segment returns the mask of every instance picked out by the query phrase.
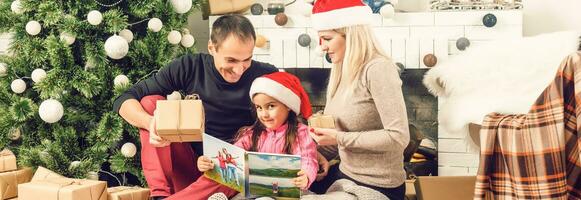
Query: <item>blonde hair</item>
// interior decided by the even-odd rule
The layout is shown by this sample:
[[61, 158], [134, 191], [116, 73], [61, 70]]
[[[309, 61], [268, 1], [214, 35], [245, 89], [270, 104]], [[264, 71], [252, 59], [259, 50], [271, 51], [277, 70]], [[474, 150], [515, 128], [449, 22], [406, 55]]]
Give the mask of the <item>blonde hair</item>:
[[364, 66], [374, 58], [383, 57], [388, 60], [390, 59], [384, 51], [379, 45], [374, 33], [369, 25], [357, 25], [353, 26], [350, 26], [338, 29], [334, 29], [334, 31], [341, 34], [345, 37], [346, 47], [344, 57], [341, 63], [333, 64], [334, 65], [331, 70], [327, 91], [327, 98], [333, 97], [337, 90], [341, 81], [345, 81], [350, 87], [354, 86], [357, 80], [364, 68]]

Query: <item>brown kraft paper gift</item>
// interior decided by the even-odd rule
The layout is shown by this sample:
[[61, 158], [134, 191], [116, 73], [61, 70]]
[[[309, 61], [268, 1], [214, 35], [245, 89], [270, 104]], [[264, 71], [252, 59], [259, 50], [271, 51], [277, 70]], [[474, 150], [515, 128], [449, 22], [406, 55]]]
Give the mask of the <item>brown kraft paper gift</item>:
[[95, 200], [107, 200], [107, 184], [103, 181], [99, 181], [79, 179], [61, 178], [55, 178], [53, 179], [49, 179], [26, 183], [18, 185], [18, 198], [21, 200]]
[[15, 171], [12, 171], [8, 172], [0, 173], [0, 200], [5, 200], [11, 198], [13, 198], [17, 196], [17, 185], [20, 184], [25, 183], [30, 181], [32, 176], [32, 169], [30, 168], [26, 168]]
[[135, 187], [119, 186], [117, 187], [108, 188], [107, 190], [109, 194], [108, 196], [108, 200], [148, 200], [150, 196], [150, 190], [146, 188]]
[[188, 142], [201, 141], [205, 123], [204, 111], [202, 101], [194, 97], [188, 96], [186, 100], [165, 100], [157, 101], [157, 105], [155, 117], [157, 134], [164, 139], [171, 142]]
[[3, 172], [15, 170], [17, 169], [16, 158], [12, 151], [8, 150], [9, 149], [5, 149], [0, 152], [0, 172]]

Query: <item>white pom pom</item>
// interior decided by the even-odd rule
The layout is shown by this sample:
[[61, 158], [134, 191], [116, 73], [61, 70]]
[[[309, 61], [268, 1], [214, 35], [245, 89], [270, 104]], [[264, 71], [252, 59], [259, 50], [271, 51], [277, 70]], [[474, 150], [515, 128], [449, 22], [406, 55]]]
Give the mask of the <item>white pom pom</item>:
[[395, 13], [395, 9], [394, 9], [393, 5], [389, 4], [386, 4], [380, 8], [380, 14], [385, 18], [393, 18]]
[[108, 38], [105, 43], [104, 46], [106, 53], [110, 58], [115, 59], [120, 59], [126, 56], [128, 52], [129, 48], [128, 42], [123, 37], [116, 35], [115, 35]]
[[126, 85], [130, 84], [129, 83], [129, 79], [126, 75], [120, 74], [122, 75], [117, 75], [114, 79], [114, 86], [117, 87], [118, 87]]
[[11, 7], [11, 11], [17, 14], [22, 14], [24, 12], [22, 8], [20, 0], [16, 0], [12, 2]]
[[163, 26], [163, 25], [162, 21], [158, 18], [153, 18], [148, 21], [148, 27], [151, 31], [156, 32], [160, 31]]
[[102, 22], [103, 18], [102, 13], [96, 10], [93, 10], [88, 13], [87, 18], [88, 22], [92, 25], [98, 25]]
[[128, 29], [124, 29], [119, 32], [119, 36], [123, 37], [128, 43], [131, 43], [134, 37], [133, 32]]
[[34, 70], [33, 71], [31, 75], [32, 80], [36, 83], [40, 82], [41, 81], [46, 77], [46, 73], [45, 70], [38, 68]]
[[82, 163], [79, 161], [74, 161], [70, 163], [69, 168], [72, 169], [76, 168]]
[[171, 4], [173, 8], [173, 9], [176, 13], [181, 14], [188, 12], [191, 9], [192, 5], [192, 0], [171, 0]]
[[173, 30], [175, 31], [171, 31], [168, 35], [167, 38], [170, 44], [179, 44], [182, 38], [181, 32]]
[[12, 80], [11, 86], [11, 90], [15, 93], [19, 94], [24, 92], [26, 89], [26, 83], [21, 79], [17, 79], [13, 81]]
[[121, 148], [121, 154], [128, 158], [131, 158], [135, 156], [137, 152], [137, 146], [136, 148], [135, 144], [128, 142], [129, 143], [125, 143]]
[[33, 21], [35, 20], [31, 21], [30, 21], [27, 23], [25, 28], [27, 33], [33, 36], [38, 34], [40, 33], [42, 28], [41, 27], [40, 23], [37, 21]]
[[195, 38], [193, 36], [189, 34], [185, 34], [185, 36], [184, 34], [181, 40], [181, 45], [187, 48], [188, 48], [192, 47], [195, 43]]
[[7, 70], [8, 72], [7, 65], [4, 63], [0, 63], [0, 77], [3, 77], [7, 75]]
[[60, 35], [60, 40], [64, 42], [65, 44], [70, 45], [74, 43], [76, 39], [76, 37], [74, 35], [67, 32], [62, 32]]
[[64, 109], [62, 105], [59, 101], [53, 99], [50, 99], [43, 101], [39, 107], [38, 111], [41, 119], [48, 123], [54, 123], [60, 120], [62, 117], [64, 113]]
[[181, 100], [182, 98], [181, 94], [177, 91], [172, 92], [169, 96], [168, 94], [166, 98], [168, 100]]

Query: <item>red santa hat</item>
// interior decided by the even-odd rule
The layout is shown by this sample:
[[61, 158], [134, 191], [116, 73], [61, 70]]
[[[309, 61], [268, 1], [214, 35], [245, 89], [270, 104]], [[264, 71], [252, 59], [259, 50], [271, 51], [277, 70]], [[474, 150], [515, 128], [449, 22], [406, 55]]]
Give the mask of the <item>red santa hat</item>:
[[372, 11], [370, 7], [365, 4], [360, 0], [317, 0], [314, 5], [312, 11], [312, 27], [316, 30], [330, 30], [350, 26], [357, 25], [372, 24]]
[[258, 78], [253, 81], [250, 91], [250, 99], [257, 93], [262, 93], [276, 99], [287, 106], [297, 114], [302, 114], [304, 118], [308, 119], [312, 114], [312, 108], [308, 96], [297, 77], [291, 74], [284, 72], [275, 72]]

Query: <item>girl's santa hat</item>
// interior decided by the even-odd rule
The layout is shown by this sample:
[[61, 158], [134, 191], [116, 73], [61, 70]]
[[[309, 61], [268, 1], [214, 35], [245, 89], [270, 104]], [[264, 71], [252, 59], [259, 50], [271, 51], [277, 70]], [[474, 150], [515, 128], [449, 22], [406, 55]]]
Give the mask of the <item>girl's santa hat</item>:
[[371, 24], [373, 20], [372, 17], [372, 11], [370, 7], [365, 4], [360, 0], [317, 0], [314, 5], [312, 11], [312, 25], [314, 29], [318, 31], [323, 30], [330, 30], [349, 26]]
[[307, 94], [301, 84], [299, 79], [294, 75], [284, 72], [275, 72], [255, 79], [252, 85], [249, 93], [251, 98], [258, 93], [262, 93], [276, 99], [287, 106], [297, 114], [302, 114], [304, 118], [308, 119], [312, 114], [312, 110], [308, 95]]

